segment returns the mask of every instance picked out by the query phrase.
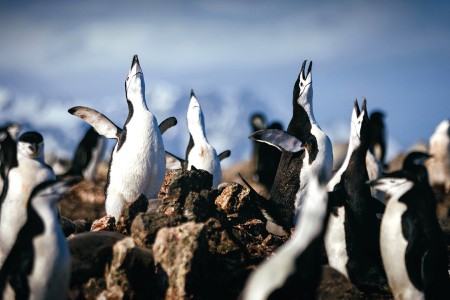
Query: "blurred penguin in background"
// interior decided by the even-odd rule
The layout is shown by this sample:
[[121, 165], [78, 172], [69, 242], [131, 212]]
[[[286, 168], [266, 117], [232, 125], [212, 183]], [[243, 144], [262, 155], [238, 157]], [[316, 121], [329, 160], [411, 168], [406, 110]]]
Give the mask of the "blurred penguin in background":
[[[269, 191], [271, 190], [281, 156], [282, 152], [276, 148], [265, 143], [254, 141], [253, 144], [253, 156], [252, 160], [255, 171], [257, 177], [257, 181], [263, 185]], [[276, 121], [271, 123], [268, 127], [266, 120], [263, 114], [259, 113], [254, 113], [251, 118], [251, 124], [253, 132], [264, 129], [274, 129], [283, 130], [283, 127], [281, 123]]]
[[380, 111], [373, 111], [370, 116], [370, 127], [372, 139], [370, 144], [369, 149], [378, 161], [385, 167], [386, 162], [385, 161], [387, 145], [386, 140], [386, 133], [384, 121], [385, 114]]

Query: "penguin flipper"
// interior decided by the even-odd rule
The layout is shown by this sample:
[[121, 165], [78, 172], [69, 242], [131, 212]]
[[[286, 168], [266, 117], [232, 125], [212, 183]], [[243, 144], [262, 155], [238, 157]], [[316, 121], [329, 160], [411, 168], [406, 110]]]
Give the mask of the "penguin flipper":
[[166, 152], [166, 169], [175, 170], [179, 169], [183, 169], [185, 165], [185, 160], [182, 159], [167, 151]]
[[303, 151], [304, 149], [300, 140], [299, 140], [294, 136], [282, 130], [276, 129], [263, 129], [265, 130], [260, 130], [253, 133], [248, 137], [259, 142], [266, 143], [277, 148], [283, 152], [294, 152], [292, 153]]
[[219, 160], [221, 161], [226, 158], [227, 158], [231, 155], [231, 151], [230, 150], [226, 150], [222, 152], [218, 155]]
[[93, 109], [86, 107], [81, 106], [77, 106], [68, 110], [69, 113], [78, 117], [82, 119], [91, 125], [99, 134], [104, 136], [107, 138], [115, 139], [119, 139], [122, 132], [122, 129], [117, 126], [110, 120], [105, 116], [99, 112]]
[[161, 134], [162, 134], [170, 128], [176, 125], [177, 125], [177, 119], [174, 117], [170, 117], [162, 121], [159, 125], [159, 129]]

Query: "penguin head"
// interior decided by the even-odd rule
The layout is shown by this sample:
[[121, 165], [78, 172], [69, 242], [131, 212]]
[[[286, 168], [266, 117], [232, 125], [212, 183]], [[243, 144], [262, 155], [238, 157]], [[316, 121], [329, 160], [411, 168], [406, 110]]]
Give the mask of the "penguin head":
[[406, 156], [403, 162], [402, 169], [403, 171], [408, 172], [417, 179], [420, 183], [428, 184], [428, 173], [426, 168], [424, 164], [426, 160], [432, 157], [430, 154], [423, 152], [417, 151], [413, 151]]
[[125, 86], [126, 96], [127, 100], [133, 103], [137, 103], [142, 101], [145, 103], [144, 97], [145, 93], [145, 85], [143, 73], [139, 63], [138, 56], [134, 55], [132, 62], [131, 67], [125, 82]]
[[43, 158], [44, 154], [44, 141], [42, 136], [39, 132], [31, 131], [30, 132], [26, 132], [22, 134], [19, 138], [18, 145], [18, 153], [25, 157], [33, 159], [39, 158]]
[[350, 138], [351, 136], [351, 141], [356, 147], [362, 144], [368, 147], [370, 140], [370, 130], [368, 125], [369, 121], [367, 113], [366, 104], [366, 99], [363, 99], [362, 107], [360, 111], [357, 99], [355, 99], [354, 106], [352, 113], [351, 122], [351, 131]]
[[397, 197], [399, 198], [414, 186], [414, 182], [402, 171], [397, 171], [392, 173], [384, 174], [382, 177], [372, 181], [369, 181], [369, 185], [385, 193], [390, 197]]
[[259, 113], [255, 113], [251, 116], [250, 121], [250, 123], [252, 127], [253, 132], [267, 128], [266, 118], [263, 114]]
[[197, 128], [200, 128], [204, 131], [205, 126], [203, 113], [200, 105], [195, 95], [193, 90], [191, 90], [191, 94], [190, 101], [187, 113], [187, 118], [188, 128], [192, 136], [197, 134], [193, 133], [199, 129]]
[[312, 103], [313, 92], [312, 85], [312, 75], [311, 71], [312, 67], [312, 60], [310, 63], [307, 72], [305, 72], [306, 60], [303, 63], [301, 70], [294, 87], [294, 92], [293, 99], [296, 99], [297, 104], [301, 106]]

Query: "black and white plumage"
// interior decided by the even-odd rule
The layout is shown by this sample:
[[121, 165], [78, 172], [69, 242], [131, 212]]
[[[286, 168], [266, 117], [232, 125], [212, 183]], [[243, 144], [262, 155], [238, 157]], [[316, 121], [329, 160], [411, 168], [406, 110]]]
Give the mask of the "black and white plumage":
[[392, 293], [396, 299], [450, 299], [450, 282], [447, 267], [447, 247], [443, 233], [437, 220], [435, 201], [430, 196], [429, 190], [426, 186], [429, 182], [420, 182], [417, 175], [410, 171], [401, 170], [386, 175], [382, 178], [372, 181], [371, 185], [385, 192], [388, 198], [386, 209], [381, 223], [380, 238], [381, 253], [385, 270]]
[[190, 170], [193, 165], [197, 169], [201, 169], [206, 171], [213, 175], [213, 187], [215, 188], [220, 184], [222, 176], [222, 172], [219, 158], [213, 146], [209, 143], [206, 135], [205, 120], [201, 107], [195, 95], [193, 90], [191, 90], [190, 102], [187, 113], [187, 123], [190, 136], [190, 140], [186, 152], [187, 170]]
[[64, 191], [76, 181], [46, 181], [36, 186], [30, 196], [25, 208], [26, 214], [26, 222], [18, 233], [11, 251], [0, 268], [0, 295], [9, 299], [13, 292], [16, 299], [63, 299], [67, 298], [70, 276], [70, 254], [68, 246], [58, 221], [57, 200]]
[[8, 190], [4, 193], [5, 197], [2, 205], [0, 221], [0, 264], [2, 263], [12, 247], [20, 228], [25, 224], [27, 216], [26, 211], [27, 202], [32, 191], [37, 185], [45, 181], [55, 179], [55, 175], [53, 171], [44, 161], [44, 141], [42, 135], [34, 131], [23, 133], [19, 138], [17, 146], [17, 166], [10, 170], [7, 179], [7, 184]]
[[241, 296], [243, 300], [264, 299], [314, 299], [315, 297], [317, 288], [320, 282], [322, 266], [321, 257], [322, 242], [328, 216], [328, 194], [324, 183], [319, 183], [319, 179], [315, 176], [311, 176], [305, 196], [303, 207], [297, 222], [293, 236], [270, 257], [258, 266], [248, 279], [245, 287]]
[[352, 112], [349, 145], [344, 163], [328, 183], [327, 187], [333, 198], [333, 202], [337, 203], [330, 216], [325, 237], [325, 244], [329, 265], [340, 272], [359, 288], [366, 290], [384, 290], [387, 284], [381, 260], [379, 245], [379, 221], [377, 217], [379, 201], [372, 197], [370, 189], [366, 183], [369, 179], [366, 167], [366, 155], [370, 142], [370, 131], [365, 99], [364, 98], [361, 111], [356, 100]]
[[96, 129], [99, 134], [117, 141], [112, 153], [105, 190], [106, 194], [105, 206], [107, 215], [113, 216], [117, 221], [121, 215], [124, 204], [134, 201], [142, 194], [148, 199], [156, 198], [164, 179], [166, 167], [166, 160], [163, 140], [155, 116], [148, 110], [145, 97], [145, 86], [143, 73], [136, 54], [132, 61], [131, 67], [125, 82], [125, 89], [128, 108], [128, 116], [122, 130], [102, 114], [90, 108], [80, 106], [71, 108], [68, 112], [83, 119]]
[[95, 177], [97, 170], [98, 165], [101, 161], [106, 144], [105, 138], [97, 133], [93, 127], [90, 127], [86, 132], [84, 136], [78, 145], [74, 154], [70, 169], [62, 176], [78, 176], [82, 177], [86, 180], [92, 181]]
[[[281, 219], [273, 218], [275, 223], [280, 226], [286, 231], [293, 227], [295, 213], [297, 208], [301, 208], [307, 185], [310, 180], [310, 176], [317, 176], [319, 173], [324, 174], [326, 180], [331, 176], [333, 157], [331, 141], [325, 133], [321, 130], [314, 117], [312, 104], [313, 95], [311, 67], [312, 69], [312, 61], [310, 64], [307, 72], [305, 73], [306, 60], [302, 66], [301, 70], [295, 83], [293, 91], [293, 116], [288, 126], [286, 135], [281, 131], [273, 129], [270, 130], [271, 134], [263, 134], [264, 131], [257, 132], [251, 135], [250, 138], [273, 145], [281, 150], [283, 149], [280, 161], [270, 194], [274, 205]], [[300, 142], [302, 147], [306, 151], [294, 151], [285, 146], [295, 144], [293, 137]]]

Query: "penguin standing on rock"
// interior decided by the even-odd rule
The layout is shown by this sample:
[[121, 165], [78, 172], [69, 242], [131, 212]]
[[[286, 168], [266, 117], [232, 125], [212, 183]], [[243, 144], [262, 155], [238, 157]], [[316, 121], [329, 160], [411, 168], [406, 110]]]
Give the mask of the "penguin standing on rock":
[[370, 189], [366, 183], [369, 179], [366, 166], [366, 155], [370, 142], [370, 130], [366, 107], [366, 101], [364, 98], [361, 112], [355, 99], [351, 120], [351, 126], [349, 144], [346, 157], [343, 164], [327, 185], [330, 196], [336, 204], [331, 213], [325, 237], [325, 244], [329, 265], [340, 272], [359, 288], [365, 291], [386, 291], [387, 283], [381, 260], [381, 256], [379, 248], [379, 221], [376, 216], [379, 201], [372, 197]]
[[[285, 232], [289, 232], [295, 222], [294, 218], [296, 211], [300, 211], [310, 178], [322, 173], [325, 181], [330, 178], [333, 164], [333, 158], [331, 141], [325, 133], [321, 130], [314, 117], [313, 110], [313, 99], [312, 76], [311, 72], [312, 62], [310, 64], [307, 72], [305, 74], [305, 60], [295, 83], [293, 91], [293, 115], [286, 132], [274, 129], [269, 129], [256, 132], [249, 137], [253, 139], [272, 145], [282, 150], [280, 161], [270, 194], [271, 196], [270, 202], [281, 218], [273, 217], [273, 222], [282, 227]], [[276, 215], [267, 210], [269, 214]]]
[[413, 174], [402, 170], [387, 174], [384, 177], [371, 182], [372, 186], [385, 192], [388, 198], [387, 206], [381, 222], [380, 239], [381, 255], [389, 284], [395, 299], [450, 299], [450, 282], [447, 267], [447, 247], [443, 233], [437, 220], [435, 201], [431, 200], [429, 190], [424, 188], [424, 184], [419, 182]]
[[116, 223], [121, 216], [124, 204], [132, 202], [142, 194], [148, 199], [156, 198], [165, 176], [166, 162], [163, 140], [155, 116], [148, 110], [145, 97], [145, 86], [143, 73], [136, 54], [132, 61], [131, 67], [125, 82], [125, 89], [128, 108], [128, 117], [122, 129], [118, 127], [102, 114], [90, 108], [79, 106], [69, 109], [70, 113], [83, 119], [96, 129], [98, 133], [108, 138], [116, 139], [117, 143], [113, 150], [107, 177], [105, 206], [106, 214], [115, 217]]
[[27, 215], [26, 210], [27, 202], [32, 191], [38, 184], [48, 180], [55, 180], [55, 175], [53, 171], [44, 161], [44, 141], [42, 135], [34, 131], [23, 133], [19, 138], [17, 146], [17, 167], [11, 169], [7, 178], [7, 184], [8, 190], [6, 191], [1, 210], [0, 225], [0, 265], [12, 247], [16, 238], [18, 232], [27, 220]]
[[18, 233], [10, 253], [0, 268], [0, 295], [7, 299], [67, 299], [70, 277], [70, 254], [68, 246], [58, 221], [57, 205], [56, 203], [60, 196], [69, 186], [73, 185], [76, 181], [46, 181], [35, 187], [24, 209], [26, 213], [26, 222]]
[[220, 161], [215, 149], [209, 144], [206, 136], [205, 123], [203, 113], [200, 105], [195, 95], [193, 90], [191, 90], [191, 97], [187, 114], [187, 123], [190, 135], [190, 141], [186, 152], [187, 170], [189, 170], [193, 167], [207, 171], [213, 175], [213, 187], [215, 188], [220, 184], [222, 175]]

